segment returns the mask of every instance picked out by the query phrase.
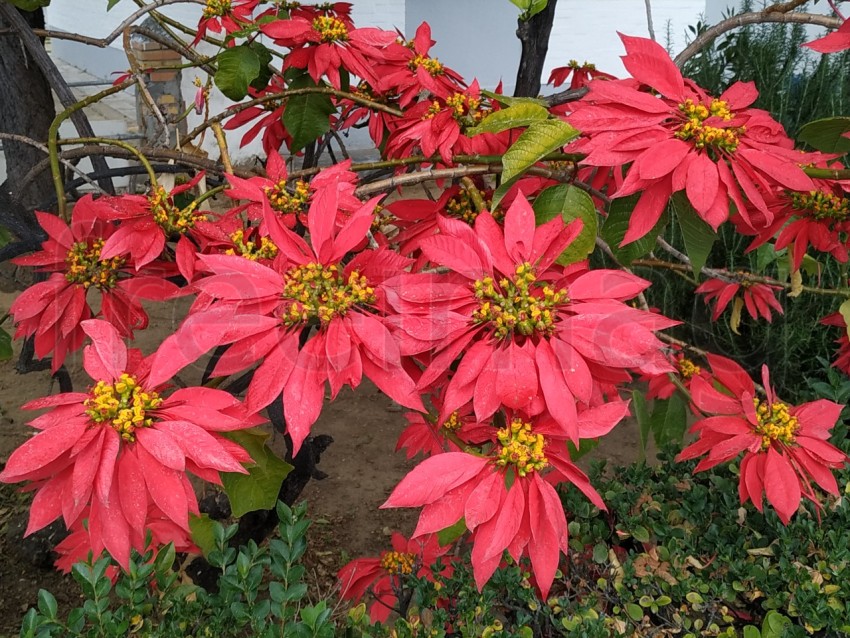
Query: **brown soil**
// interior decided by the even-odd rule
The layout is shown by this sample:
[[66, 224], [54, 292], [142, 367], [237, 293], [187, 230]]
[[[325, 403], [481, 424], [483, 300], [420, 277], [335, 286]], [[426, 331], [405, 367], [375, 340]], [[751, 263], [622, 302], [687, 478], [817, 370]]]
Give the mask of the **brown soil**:
[[[409, 535], [415, 524], [417, 511], [377, 509], [395, 485], [415, 464], [394, 451], [397, 438], [405, 423], [403, 411], [370, 384], [365, 383], [356, 391], [344, 391], [335, 402], [326, 404], [321, 418], [313, 429], [314, 433], [331, 435], [335, 441], [323, 455], [320, 467], [329, 476], [321, 481], [312, 481], [302, 495], [310, 504], [310, 515], [314, 523], [309, 536], [310, 548], [306, 561], [315, 596], [333, 593], [336, 571], [352, 558], [377, 554], [387, 547], [393, 529]], [[65, 611], [80, 604], [79, 589], [71, 578], [60, 574], [50, 566], [50, 536], [39, 535], [34, 543], [22, 543], [21, 536], [26, 524], [28, 496], [19, 493], [15, 486], [0, 485], [0, 638], [17, 635], [24, 612], [36, 603], [38, 590], [43, 587], [54, 594]], [[21, 376], [15, 372], [14, 361], [0, 362], [0, 468], [8, 457], [33, 431], [24, 424], [30, 416], [18, 407], [27, 401], [58, 390], [46, 371]], [[616, 463], [630, 462], [637, 458], [639, 443], [636, 425], [630, 421], [623, 424], [593, 452], [592, 457], [607, 458]], [[180, 320], [182, 306], [161, 305], [151, 309], [152, 326], [137, 336], [136, 346], [149, 353]], [[86, 381], [78, 359], [72, 359], [67, 365], [77, 388], [85, 387]], [[0, 309], [8, 308], [15, 295], [11, 293], [0, 293]], [[187, 382], [200, 375], [199, 370], [191, 370], [182, 375]], [[283, 444], [281, 436], [271, 442], [276, 448]]]

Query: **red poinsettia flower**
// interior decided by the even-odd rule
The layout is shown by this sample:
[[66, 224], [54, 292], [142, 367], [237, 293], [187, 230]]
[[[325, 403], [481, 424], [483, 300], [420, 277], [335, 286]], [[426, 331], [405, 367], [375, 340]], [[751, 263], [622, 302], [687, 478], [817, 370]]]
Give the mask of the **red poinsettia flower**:
[[[174, 543], [175, 552], [200, 554], [201, 550], [193, 542], [190, 534], [171, 520], [155, 505], [150, 502], [144, 528], [130, 527], [128, 532], [131, 536], [130, 546], [143, 554], [146, 547], [147, 533], [151, 534], [149, 547], [155, 548]], [[96, 559], [105, 549], [102, 543], [98, 544], [101, 538], [91, 538], [84, 523], [90, 518], [91, 509], [86, 506], [77, 520], [70, 528], [70, 532], [53, 550], [58, 556], [54, 564], [61, 572], [70, 573], [74, 564], [88, 559], [90, 552]], [[107, 573], [114, 583], [119, 573], [119, 569], [112, 567], [113, 574]]]
[[[214, 375], [228, 375], [263, 361], [253, 375], [246, 401], [250, 409], [257, 412], [283, 394], [284, 413], [295, 454], [319, 415], [324, 399], [324, 383], [329, 382], [333, 398], [344, 385], [358, 386], [364, 373], [386, 394], [404, 406], [424, 411], [424, 406], [415, 391], [415, 384], [402, 366], [400, 351], [381, 315], [384, 279], [402, 271], [410, 262], [385, 249], [362, 252], [346, 263], [341, 263], [346, 254], [362, 244], [371, 224], [377, 197], [363, 204], [340, 228], [337, 223], [340, 194], [348, 192], [340, 171], [329, 171], [337, 179], [318, 178], [312, 182], [317, 187], [306, 219], [311, 245], [283, 225], [268, 207], [265, 216], [270, 236], [283, 258], [275, 261], [275, 269], [234, 255], [202, 255], [200, 259], [212, 275], [196, 282], [204, 298], [214, 300], [209, 308], [190, 315], [176, 333], [164, 341], [158, 363], [166, 369], [178, 369], [200, 357], [213, 346], [232, 344], [215, 365]], [[299, 342], [311, 329], [317, 329], [303, 344]]]
[[170, 521], [189, 534], [189, 513], [200, 513], [187, 472], [220, 485], [219, 472], [247, 472], [241, 464], [252, 460], [241, 447], [223, 437], [220, 433], [254, 426], [264, 421], [248, 413], [240, 402], [224, 391], [198, 387], [182, 388], [165, 395], [167, 377], [137, 350], [128, 350], [116, 329], [104, 320], [87, 320], [81, 326], [93, 343], [84, 349], [84, 369], [95, 382], [88, 392], [62, 394], [31, 401], [24, 409], [52, 409], [29, 423], [40, 432], [13, 452], [0, 475], [0, 482], [31, 481], [36, 492], [31, 508], [27, 534], [35, 532], [61, 516], [70, 529], [88, 506], [87, 529], [89, 546], [98, 555], [103, 547], [126, 569], [131, 547], [141, 550], [144, 546], [132, 544], [147, 527], [151, 503]]
[[844, 317], [841, 313], [837, 312], [822, 319], [821, 323], [825, 325], [838, 327], [842, 329], [842, 334], [836, 341], [838, 348], [836, 359], [833, 363], [833, 366], [850, 376], [850, 338], [848, 338], [848, 328]]
[[757, 396], [753, 381], [739, 365], [723, 356], [707, 355], [713, 374], [714, 385], [698, 378], [691, 385], [692, 398], [695, 405], [709, 416], [695, 423], [690, 431], [700, 438], [681, 452], [677, 460], [688, 460], [707, 454], [698, 464], [695, 471], [703, 471], [732, 459], [745, 452], [740, 468], [739, 491], [741, 503], [751, 500], [757, 509], [762, 512], [762, 493], [786, 525], [799, 507], [803, 496], [819, 505], [812, 482], [831, 495], [839, 495], [839, 489], [831, 470], [843, 467], [847, 459], [846, 455], [828, 442], [831, 428], [835, 425], [843, 406], [827, 400], [819, 400], [792, 407], [777, 398], [771, 386], [767, 365], [761, 369], [765, 397]]
[[845, 20], [837, 30], [822, 37], [802, 45], [821, 53], [831, 53], [841, 51], [846, 49], [850, 49], [850, 20]]
[[625, 178], [613, 197], [622, 197], [640, 192], [641, 196], [631, 216], [623, 244], [635, 241], [649, 232], [661, 216], [672, 194], [683, 190], [699, 216], [715, 229], [729, 217], [730, 201], [742, 212], [747, 210], [744, 198], [765, 216], [767, 223], [773, 221], [763, 195], [780, 187], [803, 191], [812, 190], [813, 184], [799, 166], [806, 158], [793, 150], [793, 144], [777, 122], [764, 111], [748, 108], [759, 95], [752, 83], [736, 82], [718, 98], [711, 97], [689, 80], [685, 80], [663, 47], [650, 40], [620, 35], [627, 52], [622, 61], [635, 80], [659, 93], [659, 97], [641, 90], [634, 80], [591, 81], [589, 93], [576, 105], [568, 120], [586, 136], [576, 146], [587, 155], [582, 164], [603, 167], [629, 167]]
[[[538, 588], [545, 600], [555, 574], [561, 552], [567, 553], [567, 526], [564, 510], [553, 483], [567, 481], [575, 485], [600, 509], [605, 509], [604, 503], [587, 478], [571, 461], [561, 426], [549, 418], [531, 419], [515, 413], [504, 428], [495, 430], [495, 441], [488, 453], [477, 455], [466, 452], [448, 452], [431, 456], [411, 471], [399, 484], [381, 508], [423, 507], [413, 538], [443, 530], [463, 519], [467, 528], [473, 533], [472, 563], [476, 582], [480, 590], [501, 562], [505, 550], [518, 562], [521, 556], [529, 556]], [[617, 402], [587, 412], [581, 426], [582, 431], [596, 436], [606, 433], [627, 413], [627, 402]]]
[[[687, 390], [695, 377], [699, 377], [710, 381], [710, 373], [681, 352], [677, 352], [669, 358], [677, 370], [671, 374], [675, 374]], [[669, 373], [654, 375], [647, 375], [640, 379], [647, 382], [646, 400], [658, 399], [664, 400], [670, 398], [676, 391], [678, 386], [670, 379]]]
[[493, 108], [484, 103], [477, 80], [465, 90], [456, 92], [448, 97], [422, 101], [405, 110], [403, 117], [392, 119], [390, 135], [385, 148], [385, 155], [390, 158], [410, 157], [418, 149], [428, 158], [438, 153], [444, 163], [450, 164], [454, 154], [493, 154], [505, 152], [509, 144], [509, 131], [498, 134], [485, 133], [471, 137], [465, 136], [464, 129], [477, 125]]
[[450, 274], [405, 274], [387, 282], [388, 302], [398, 314], [388, 319], [396, 328], [403, 354], [432, 353], [418, 388], [425, 390], [459, 358], [457, 367], [446, 387], [440, 420], [472, 400], [477, 419], [484, 421], [503, 406], [535, 415], [546, 409], [575, 441], [579, 438], [576, 426], [576, 399], [586, 404], [602, 402], [601, 381], [629, 380], [628, 369], [655, 374], [674, 370], [662, 353], [663, 346], [652, 332], [677, 324], [673, 321], [623, 304], [646, 288], [649, 283], [622, 271], [585, 269], [581, 264], [568, 271], [554, 262], [581, 231], [580, 220], [566, 226], [560, 216], [538, 227], [528, 200], [519, 195], [505, 214], [504, 230], [487, 211], [477, 215], [474, 229], [462, 221], [440, 218], [440, 234], [421, 241], [422, 251], [433, 264], [448, 269]]
[[614, 80], [615, 76], [597, 70], [595, 65], [587, 62], [580, 64], [575, 60], [570, 60], [567, 66], [553, 68], [547, 83], [557, 87], [563, 85], [571, 75], [569, 89], [573, 89], [582, 88], [589, 85], [591, 80], [595, 79]]
[[381, 66], [378, 73], [379, 81], [376, 89], [380, 92], [398, 96], [399, 105], [404, 109], [418, 99], [424, 90], [436, 97], [447, 98], [464, 89], [466, 85], [458, 73], [447, 67], [438, 60], [429, 56], [429, 52], [435, 41], [431, 39], [431, 30], [428, 22], [423, 22], [416, 30], [414, 38], [403, 45], [393, 46], [388, 50], [387, 64]]
[[193, 234], [196, 223], [206, 220], [206, 215], [198, 210], [194, 201], [184, 208], [175, 203], [175, 197], [194, 188], [205, 175], [201, 171], [191, 181], [174, 187], [170, 192], [157, 185], [150, 196], [126, 195], [119, 197], [104, 197], [98, 200], [99, 204], [94, 213], [106, 221], [121, 221], [120, 225], [103, 246], [102, 257], [108, 259], [128, 255], [138, 269], [161, 257], [168, 239], [177, 238], [181, 244], [186, 242], [186, 236]]
[[252, 15], [255, 8], [259, 4], [259, 0], [207, 0], [197, 27], [197, 33], [190, 46], [195, 46], [205, 37], [208, 32], [229, 34], [241, 30], [248, 24], [252, 22]]
[[[736, 225], [743, 234], [757, 234], [756, 238], [747, 250], [753, 250], [776, 236], [775, 249], [780, 250], [790, 246], [791, 263], [794, 270], [799, 270], [809, 246], [819, 251], [828, 253], [841, 263], [848, 262], [848, 235], [850, 231], [850, 200], [847, 196], [848, 188], [847, 183], [833, 180], [814, 179], [815, 190], [804, 192], [781, 190], [775, 196], [765, 199], [774, 220], [759, 231], [751, 229], [744, 220], [736, 218]], [[757, 218], [756, 211], [751, 211], [750, 221]], [[841, 168], [838, 164], [829, 168]]]
[[284, 69], [292, 68], [305, 69], [316, 84], [324, 75], [335, 89], [342, 89], [340, 69], [344, 69], [375, 86], [379, 84], [375, 72], [375, 65], [385, 58], [383, 49], [396, 42], [396, 33], [375, 28], [355, 28], [345, 15], [320, 15], [312, 19], [294, 16], [287, 20], [279, 20], [267, 23], [260, 27], [261, 32], [273, 39], [275, 43], [290, 48], [284, 63]]
[[[339, 571], [338, 576], [341, 586], [340, 597], [345, 600], [358, 601], [368, 593], [376, 600], [369, 608], [371, 622], [385, 622], [396, 607], [398, 600], [397, 595], [402, 589], [404, 577], [414, 577], [435, 581], [432, 568], [440, 557], [447, 553], [452, 545], [440, 546], [436, 533], [419, 538], [407, 540], [399, 532], [394, 532], [391, 537], [392, 551], [385, 552], [378, 558], [361, 558], [351, 561]], [[454, 568], [447, 564], [439, 573], [444, 577], [450, 577]]]
[[[715, 307], [712, 313], [712, 320], [716, 321], [724, 311], [732, 300], [736, 298], [736, 303], [742, 304], [753, 319], [758, 320], [761, 316], [768, 321], [772, 321], [772, 309], [780, 314], [784, 314], [784, 310], [774, 295], [774, 291], [782, 289], [780, 287], [762, 283], [756, 283], [744, 280], [738, 282], [715, 279], [709, 279], [695, 289], [696, 293], [704, 295], [707, 305], [716, 299]], [[737, 294], [742, 291], [741, 296], [737, 298]]]
[[288, 189], [288, 173], [285, 162], [277, 150], [268, 153], [266, 168], [266, 177], [260, 176], [245, 179], [229, 174], [225, 175], [232, 186], [224, 194], [234, 199], [248, 200], [248, 204], [237, 209], [240, 213], [243, 209], [250, 220], [262, 222], [266, 204], [279, 215], [283, 224], [288, 228], [293, 229], [298, 221], [305, 223], [307, 206], [310, 194], [310, 186], [306, 181], [298, 180], [292, 189]]
[[53, 353], [52, 368], [54, 372], [62, 365], [68, 353], [78, 350], [85, 338], [80, 323], [95, 315], [89, 302], [89, 291], [99, 291], [100, 309], [97, 314], [112, 323], [123, 336], [132, 338], [133, 331], [147, 327], [148, 317], [139, 300], [164, 300], [179, 292], [179, 288], [162, 277], [173, 270], [161, 264], [151, 264], [140, 274], [134, 260], [118, 256], [105, 257], [105, 245], [120, 228], [101, 219], [103, 203], [87, 195], [74, 205], [70, 226], [53, 214], [36, 212], [37, 219], [48, 236], [39, 252], [11, 260], [16, 264], [36, 267], [41, 272], [51, 273], [47, 280], [36, 283], [20, 294], [12, 304], [9, 311], [16, 321], [16, 338], [34, 337], [35, 356], [41, 359]]
[[[223, 126], [224, 130], [233, 130], [246, 125], [253, 120], [258, 120], [243, 136], [240, 141], [240, 148], [248, 145], [262, 132], [262, 143], [263, 149], [267, 156], [278, 151], [284, 143], [288, 146], [292, 143], [292, 137], [283, 124], [283, 114], [285, 110], [286, 100], [270, 100], [261, 104], [242, 109], [227, 119]], [[273, 75], [268, 87], [259, 91], [248, 87], [249, 95], [255, 99], [278, 94], [286, 89], [283, 79], [278, 75]]]

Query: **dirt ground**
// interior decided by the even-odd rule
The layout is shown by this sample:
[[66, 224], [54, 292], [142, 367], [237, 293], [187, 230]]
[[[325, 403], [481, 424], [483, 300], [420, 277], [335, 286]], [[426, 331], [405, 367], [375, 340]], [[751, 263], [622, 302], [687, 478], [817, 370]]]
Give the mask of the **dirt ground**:
[[[402, 411], [369, 383], [365, 383], [356, 391], [343, 391], [335, 402], [326, 404], [313, 433], [331, 435], [335, 441], [322, 457], [320, 468], [329, 475], [326, 479], [309, 483], [302, 497], [308, 501], [313, 525], [309, 538], [310, 548], [306, 561], [314, 595], [323, 595], [333, 591], [336, 571], [352, 558], [377, 554], [388, 547], [390, 532], [397, 530], [409, 535], [415, 524], [416, 510], [377, 510], [395, 485], [415, 464], [394, 451], [397, 438], [405, 423]], [[0, 485], [0, 638], [18, 635], [21, 618], [27, 609], [36, 604], [38, 589], [45, 588], [52, 592], [65, 610], [80, 604], [79, 589], [71, 578], [59, 574], [51, 565], [50, 544], [56, 539], [39, 535], [37, 542], [22, 542], [21, 537], [25, 527], [28, 495], [20, 494], [15, 486]], [[16, 374], [14, 360], [0, 363], [0, 468], [8, 457], [34, 431], [24, 424], [30, 416], [18, 407], [27, 401], [57, 390], [47, 372]], [[605, 457], [616, 463], [631, 462], [637, 458], [639, 441], [636, 423], [629, 421], [624, 423], [593, 452], [591, 458]], [[136, 345], [147, 353], [179, 322], [182, 309], [179, 305], [162, 305], [151, 308], [152, 325], [137, 336]], [[72, 359], [67, 365], [77, 388], [85, 388], [86, 382], [78, 359]], [[0, 310], [6, 310], [16, 294], [0, 291]], [[199, 370], [191, 370], [182, 376], [187, 381], [200, 374]], [[56, 524], [56, 534], [61, 534], [61, 524]], [[283, 445], [280, 436], [272, 445]]]

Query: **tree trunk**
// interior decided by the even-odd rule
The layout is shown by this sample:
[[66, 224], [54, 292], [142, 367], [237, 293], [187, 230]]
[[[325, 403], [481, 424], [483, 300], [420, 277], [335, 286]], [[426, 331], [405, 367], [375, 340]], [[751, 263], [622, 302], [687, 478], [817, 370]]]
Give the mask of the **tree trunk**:
[[542, 72], [547, 52], [556, 8], [557, 0], [549, 0], [545, 9], [526, 21], [518, 18], [518, 27], [516, 33], [522, 44], [522, 52], [516, 80], [516, 87], [513, 96], [536, 97], [540, 94]]
[[[21, 40], [14, 33], [0, 35], [0, 132], [22, 135], [46, 144], [49, 127], [55, 116], [53, 97], [47, 81], [38, 67], [28, 54]], [[54, 191], [49, 171], [42, 172], [39, 176], [24, 188], [20, 186], [24, 177], [32, 167], [46, 157], [42, 151], [29, 145], [5, 139], [2, 143], [6, 161], [7, 179], [0, 189], [28, 212], [49, 198]], [[32, 28], [44, 28], [44, 15], [42, 9], [32, 12], [19, 12]], [[8, 24], [0, 16], [0, 28], [10, 28]]]

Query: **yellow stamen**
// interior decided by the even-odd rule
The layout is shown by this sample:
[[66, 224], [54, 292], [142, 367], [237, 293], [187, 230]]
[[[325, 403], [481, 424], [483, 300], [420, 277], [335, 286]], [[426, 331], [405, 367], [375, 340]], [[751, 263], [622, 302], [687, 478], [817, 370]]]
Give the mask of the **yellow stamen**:
[[102, 289], [108, 289], [114, 287], [117, 281], [118, 273], [125, 263], [125, 258], [118, 256], [104, 260], [100, 258], [101, 251], [105, 242], [101, 237], [90, 242], [78, 242], [72, 245], [65, 258], [67, 269], [65, 277], [68, 282], [80, 285], [87, 289], [92, 286]]
[[715, 117], [725, 121], [730, 121], [734, 118], [734, 114], [729, 108], [725, 101], [714, 99], [708, 107], [702, 104], [695, 104], [690, 98], [679, 104], [679, 111], [685, 116], [685, 121], [675, 134], [677, 138], [687, 141], [693, 141], [696, 148], [703, 149], [707, 147], [732, 152], [736, 150], [740, 141], [738, 136], [744, 132], [744, 127], [722, 128], [704, 124], [705, 120]]
[[757, 420], [756, 433], [762, 436], [762, 450], [767, 450], [775, 442], [786, 445], [792, 445], [795, 441], [796, 434], [800, 427], [797, 417], [791, 415], [787, 404], [780, 402], [769, 403], [760, 401], [757, 397], [753, 399]]
[[144, 390], [131, 375], [124, 373], [113, 383], [100, 381], [91, 389], [89, 397], [85, 401], [86, 413], [96, 424], [108, 424], [127, 442], [135, 441], [134, 430], [143, 427], [150, 427], [153, 423], [153, 418], [146, 413], [157, 408], [163, 403], [157, 392]]
[[532, 433], [532, 425], [518, 418], [514, 418], [509, 425], [499, 431], [497, 435], [498, 441], [501, 445], [496, 464], [504, 467], [509, 465], [513, 466], [520, 477], [524, 477], [531, 472], [543, 470], [549, 463], [544, 453], [545, 443], [544, 435]]
[[391, 551], [384, 554], [381, 559], [381, 567], [391, 575], [396, 575], [401, 574], [408, 575], [412, 573], [416, 559], [416, 554]]
[[816, 220], [822, 220], [845, 221], [850, 215], [850, 200], [827, 192], [814, 190], [807, 193], [795, 192], [791, 194], [793, 208], [801, 211]]
[[229, 235], [234, 244], [234, 248], [230, 248], [225, 251], [225, 254], [232, 255], [238, 255], [250, 260], [255, 261], [259, 259], [274, 259], [278, 253], [278, 247], [267, 237], [260, 237], [260, 241], [258, 246], [256, 241], [245, 241], [243, 229], [240, 229]]
[[328, 16], [321, 16], [314, 19], [312, 23], [313, 29], [318, 32], [322, 43], [339, 42], [344, 42], [349, 39], [348, 30], [345, 24], [340, 20], [336, 18]]
[[205, 214], [196, 211], [197, 203], [193, 201], [186, 207], [181, 209], [176, 206], [173, 199], [165, 189], [160, 186], [148, 198], [150, 209], [156, 222], [164, 231], [167, 235], [178, 234], [184, 234], [194, 227], [198, 221], [206, 221], [207, 218]]
[[373, 288], [369, 286], [368, 280], [357, 271], [352, 271], [346, 279], [337, 265], [325, 266], [316, 262], [293, 267], [285, 273], [285, 282], [282, 297], [284, 302], [283, 323], [289, 327], [306, 323], [316, 320], [324, 326], [336, 317], [343, 316], [354, 306], [373, 304], [376, 300]]

